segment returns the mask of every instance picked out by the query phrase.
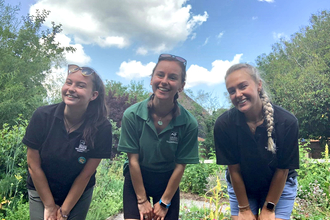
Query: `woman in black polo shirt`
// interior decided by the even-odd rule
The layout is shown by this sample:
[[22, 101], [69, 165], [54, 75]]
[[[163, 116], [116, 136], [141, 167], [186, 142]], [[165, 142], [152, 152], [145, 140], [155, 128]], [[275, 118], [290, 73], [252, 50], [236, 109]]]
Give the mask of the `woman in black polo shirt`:
[[214, 129], [215, 146], [217, 159], [217, 164], [228, 165], [227, 175], [228, 191], [230, 199], [231, 213], [233, 220], [240, 219], [250, 220], [258, 218], [262, 220], [289, 219], [291, 214], [297, 189], [297, 174], [294, 169], [299, 168], [298, 127], [298, 121], [291, 113], [278, 106], [272, 104], [263, 88], [262, 81], [256, 68], [248, 64], [236, 64], [228, 69], [225, 78], [226, 85], [231, 101], [235, 107], [222, 114], [216, 121]]
[[96, 170], [102, 158], [109, 158], [111, 153], [112, 138], [111, 125], [107, 119], [107, 111], [104, 100], [105, 96], [104, 84], [98, 75], [93, 69], [86, 67], [80, 67], [76, 65], [68, 65], [68, 75], [62, 89], [62, 103], [40, 107], [35, 111], [27, 128], [26, 133], [23, 139], [23, 143], [28, 146], [27, 155], [27, 160], [29, 173], [27, 183], [29, 195], [30, 211], [30, 220], [64, 220], [68, 219], [73, 220], [80, 220], [85, 219], [88, 211], [92, 196]]

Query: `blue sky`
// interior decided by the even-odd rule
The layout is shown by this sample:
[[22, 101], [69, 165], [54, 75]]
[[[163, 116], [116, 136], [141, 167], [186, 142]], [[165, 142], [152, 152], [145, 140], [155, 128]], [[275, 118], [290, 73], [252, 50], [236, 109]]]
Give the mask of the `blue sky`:
[[[67, 54], [67, 63], [73, 63], [94, 68], [104, 80], [115, 80], [127, 84], [132, 80], [139, 81], [143, 80], [146, 88], [150, 90], [149, 84], [151, 71], [155, 64], [160, 53], [169, 53], [184, 57], [187, 61], [187, 80], [186, 87], [197, 93], [200, 89], [219, 97], [220, 105], [226, 105], [227, 101], [222, 94], [226, 91], [223, 79], [226, 69], [233, 64], [240, 62], [255, 64], [256, 57], [264, 53], [268, 54], [273, 44], [279, 41], [280, 37], [288, 39], [302, 27], [308, 25], [310, 16], [322, 10], [330, 10], [330, 0], [188, 0], [113, 0], [109, 1], [99, 0], [5, 0], [6, 4], [16, 5], [20, 3], [20, 15], [33, 14], [38, 9], [46, 9], [52, 11], [45, 24], [49, 28], [52, 20], [63, 25], [63, 33], [57, 40], [64, 46], [71, 45], [77, 48], [76, 54]], [[66, 69], [65, 64], [62, 69], [54, 70], [53, 76], [64, 76]]]

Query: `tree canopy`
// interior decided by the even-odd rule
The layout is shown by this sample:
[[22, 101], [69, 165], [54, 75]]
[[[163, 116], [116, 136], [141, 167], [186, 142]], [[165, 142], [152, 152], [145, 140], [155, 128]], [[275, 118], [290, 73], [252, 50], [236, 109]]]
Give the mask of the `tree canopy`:
[[292, 35], [290, 40], [283, 39], [272, 47], [272, 51], [269, 55], [264, 54], [258, 57], [256, 61], [259, 69], [262, 71], [264, 79], [268, 85], [273, 98], [273, 102], [292, 112], [298, 119], [300, 126], [300, 136], [306, 138], [330, 137], [330, 117], [329, 113], [330, 105], [330, 18], [330, 11], [323, 11], [311, 16], [309, 25], [300, 29], [300, 31]]
[[36, 15], [27, 15], [21, 19], [17, 18], [18, 6], [5, 5], [4, 0], [0, 0], [0, 93], [0, 124], [7, 123], [11, 123], [21, 114], [28, 119], [36, 108], [44, 104], [44, 101], [47, 97], [46, 89], [43, 85], [46, 75], [49, 74], [52, 66], [57, 66], [63, 59], [63, 51], [73, 51], [74, 49], [70, 47], [61, 47], [55, 40], [55, 36], [62, 31], [60, 25], [52, 24], [52, 28], [44, 30], [42, 25], [50, 12], [44, 11], [36, 11]]

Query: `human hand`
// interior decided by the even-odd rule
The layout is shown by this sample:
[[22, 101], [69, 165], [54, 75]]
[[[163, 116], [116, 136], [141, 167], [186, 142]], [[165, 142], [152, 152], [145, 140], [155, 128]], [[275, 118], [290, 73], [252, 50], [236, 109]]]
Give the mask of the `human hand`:
[[44, 208], [44, 220], [57, 220], [57, 212], [59, 208], [60, 207], [54, 204], [53, 206], [48, 206]]
[[147, 201], [141, 204], [138, 204], [138, 208], [140, 213], [140, 220], [152, 220], [153, 216], [153, 209], [149, 201], [147, 199]]
[[67, 220], [67, 218], [65, 218], [61, 215], [63, 214], [68, 216], [70, 214], [66, 212], [64, 212], [63, 209], [62, 211], [60, 207], [57, 212], [57, 220]]
[[259, 214], [258, 220], [275, 220], [275, 212], [269, 210], [265, 208], [264, 207], [261, 211], [260, 216]]
[[152, 220], [164, 220], [165, 217], [168, 211], [168, 208], [165, 208], [160, 205], [158, 201], [154, 206], [154, 219]]
[[255, 220], [257, 219], [255, 215], [252, 213], [251, 209], [246, 209], [248, 210], [240, 211], [239, 210], [238, 219], [239, 220]]

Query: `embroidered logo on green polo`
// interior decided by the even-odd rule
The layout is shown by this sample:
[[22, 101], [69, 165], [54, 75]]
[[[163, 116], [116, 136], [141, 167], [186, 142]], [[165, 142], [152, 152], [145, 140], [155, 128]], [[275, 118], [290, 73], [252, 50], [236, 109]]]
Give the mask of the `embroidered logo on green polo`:
[[78, 161], [80, 164], [85, 164], [86, 162], [86, 158], [84, 157], [80, 157], [79, 156]]
[[172, 131], [170, 136], [169, 139], [168, 141], [167, 139], [167, 143], [171, 143], [178, 144], [178, 132], [174, 131]]

